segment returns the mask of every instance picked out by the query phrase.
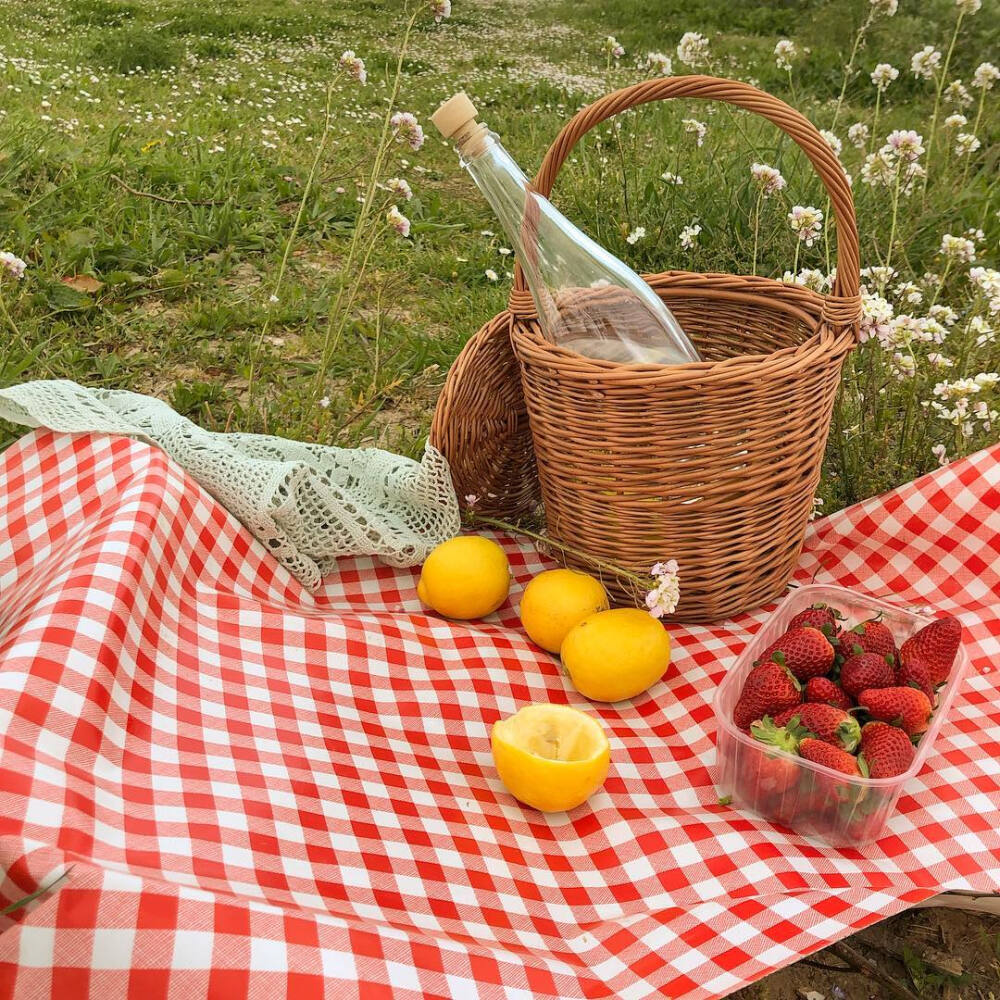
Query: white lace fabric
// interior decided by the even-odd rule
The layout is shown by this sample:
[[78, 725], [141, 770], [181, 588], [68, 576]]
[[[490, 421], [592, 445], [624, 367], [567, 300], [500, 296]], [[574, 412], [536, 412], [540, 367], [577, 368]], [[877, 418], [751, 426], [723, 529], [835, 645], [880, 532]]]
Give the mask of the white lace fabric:
[[14, 423], [68, 433], [103, 433], [133, 437], [161, 448], [249, 529], [303, 585], [314, 591], [342, 556], [372, 555], [396, 567], [418, 565], [437, 544], [459, 533], [459, 511], [446, 458], [428, 444], [421, 462], [377, 449], [347, 449], [303, 443], [271, 436], [206, 431], [174, 411], [160, 399], [125, 391], [84, 388], [69, 380], [30, 382], [0, 390], [0, 417]]

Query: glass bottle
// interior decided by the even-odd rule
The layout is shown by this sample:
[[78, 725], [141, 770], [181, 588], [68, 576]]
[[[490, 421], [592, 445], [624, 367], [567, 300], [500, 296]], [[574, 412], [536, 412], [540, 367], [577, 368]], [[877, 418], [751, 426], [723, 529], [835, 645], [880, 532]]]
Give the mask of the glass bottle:
[[462, 164], [491, 205], [516, 249], [529, 288], [535, 301], [542, 333], [549, 341], [586, 356], [621, 362], [675, 364], [700, 361], [699, 355], [669, 309], [640, 276], [582, 232], [534, 188], [495, 134], [477, 120], [477, 111], [464, 91], [444, 102], [431, 119], [444, 136], [454, 141]]

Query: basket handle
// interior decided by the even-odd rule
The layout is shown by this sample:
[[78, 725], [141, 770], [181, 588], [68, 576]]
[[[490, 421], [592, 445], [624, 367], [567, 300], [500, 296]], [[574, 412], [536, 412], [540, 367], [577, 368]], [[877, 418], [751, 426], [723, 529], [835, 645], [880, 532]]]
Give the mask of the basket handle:
[[[618, 113], [653, 101], [677, 98], [691, 98], [721, 101], [753, 112], [769, 120], [793, 139], [812, 163], [830, 197], [837, 229], [837, 274], [831, 294], [825, 297], [823, 316], [830, 325], [844, 327], [856, 326], [860, 315], [860, 250], [852, 192], [840, 161], [813, 124], [800, 113], [779, 99], [743, 82], [700, 75], [658, 78], [617, 90], [582, 109], [564, 126], [548, 150], [533, 183], [535, 190], [548, 198], [561, 167], [578, 140], [592, 128]], [[530, 296], [520, 263], [515, 261], [514, 284], [511, 296], [512, 312], [523, 312]]]

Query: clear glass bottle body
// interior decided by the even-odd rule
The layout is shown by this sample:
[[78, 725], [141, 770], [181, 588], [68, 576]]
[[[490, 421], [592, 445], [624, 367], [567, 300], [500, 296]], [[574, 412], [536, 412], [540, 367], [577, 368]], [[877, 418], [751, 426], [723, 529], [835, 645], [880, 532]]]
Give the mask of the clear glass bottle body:
[[578, 229], [545, 198], [531, 189], [530, 182], [493, 132], [485, 132], [474, 156], [460, 154], [462, 163], [493, 208], [515, 246], [527, 282], [535, 301], [543, 334], [551, 342], [586, 356], [621, 362], [675, 364], [700, 361], [700, 357], [669, 309], [641, 277]]

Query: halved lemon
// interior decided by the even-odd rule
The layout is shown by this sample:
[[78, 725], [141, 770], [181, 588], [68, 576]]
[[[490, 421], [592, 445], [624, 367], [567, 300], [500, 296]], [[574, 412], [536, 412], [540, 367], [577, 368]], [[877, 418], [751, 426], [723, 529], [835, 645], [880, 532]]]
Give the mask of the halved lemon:
[[550, 704], [532, 704], [521, 709], [514, 715], [494, 723], [491, 736], [493, 756], [501, 780], [506, 788], [522, 803], [545, 812], [567, 811], [583, 803], [605, 783], [610, 763], [610, 746], [601, 724], [589, 715], [569, 706]]

